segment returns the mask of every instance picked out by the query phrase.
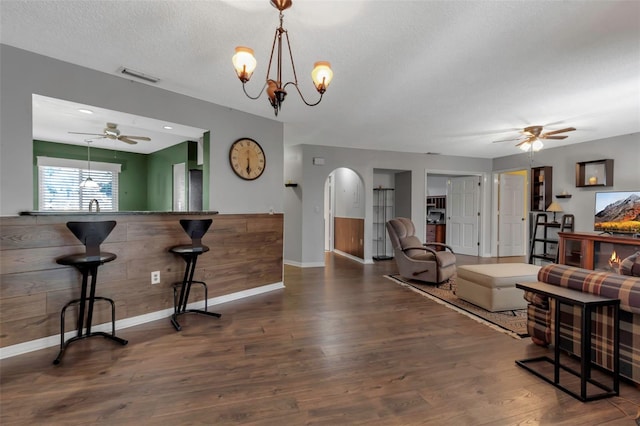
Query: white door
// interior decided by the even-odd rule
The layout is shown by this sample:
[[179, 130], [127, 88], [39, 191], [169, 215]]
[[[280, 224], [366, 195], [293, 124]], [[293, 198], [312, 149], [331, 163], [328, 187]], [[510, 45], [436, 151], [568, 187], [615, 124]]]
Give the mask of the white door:
[[479, 229], [480, 195], [480, 177], [476, 176], [469, 177], [459, 177], [450, 179], [447, 186], [447, 221], [446, 226], [447, 242], [456, 254], [472, 255], [475, 256], [479, 255], [479, 240], [478, 233]]
[[512, 174], [502, 173], [500, 176], [499, 199], [498, 234], [498, 256], [521, 256], [526, 254], [525, 247], [526, 231], [525, 208], [525, 176], [522, 174]]

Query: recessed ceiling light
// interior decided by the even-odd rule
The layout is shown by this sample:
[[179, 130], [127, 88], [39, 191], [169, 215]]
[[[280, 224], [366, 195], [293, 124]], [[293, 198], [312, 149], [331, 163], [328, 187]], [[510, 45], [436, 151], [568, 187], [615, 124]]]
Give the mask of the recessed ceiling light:
[[167, 130], [172, 130], [173, 128], [172, 126], [166, 125], [162, 127]]
[[78, 109], [79, 112], [86, 114], [93, 114], [93, 111], [88, 109], [82, 108]]

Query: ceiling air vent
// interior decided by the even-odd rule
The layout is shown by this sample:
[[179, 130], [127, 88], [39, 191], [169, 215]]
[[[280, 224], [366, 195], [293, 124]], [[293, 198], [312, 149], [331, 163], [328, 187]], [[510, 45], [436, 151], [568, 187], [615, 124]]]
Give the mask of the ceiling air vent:
[[153, 83], [157, 83], [160, 79], [156, 77], [151, 76], [138, 71], [133, 70], [129, 68], [125, 68], [123, 67], [120, 72], [123, 74], [147, 81]]

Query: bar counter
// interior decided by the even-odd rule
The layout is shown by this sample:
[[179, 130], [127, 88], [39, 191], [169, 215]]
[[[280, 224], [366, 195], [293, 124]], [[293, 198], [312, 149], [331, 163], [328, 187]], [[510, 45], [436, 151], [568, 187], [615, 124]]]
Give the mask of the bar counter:
[[[189, 244], [190, 240], [178, 222], [180, 218], [213, 218], [213, 225], [201, 241], [212, 249], [199, 260], [195, 276], [209, 284], [209, 299], [273, 284], [281, 284], [283, 280], [283, 214], [219, 214], [215, 211], [199, 212], [66, 212], [33, 211], [22, 213], [18, 216], [0, 217], [0, 348], [59, 334], [61, 308], [67, 301], [78, 297], [80, 276], [76, 269], [58, 265], [55, 258], [84, 251], [84, 247], [66, 227], [66, 221], [117, 220], [116, 227], [101, 246], [101, 250], [117, 254], [117, 259], [101, 267], [97, 294], [115, 299], [117, 320], [131, 318], [173, 308], [172, 284], [182, 279], [185, 261], [167, 251], [169, 247], [178, 244]], [[109, 308], [95, 305], [94, 325], [110, 321]], [[151, 285], [151, 271], [161, 271], [161, 284]], [[202, 300], [205, 296], [194, 288], [190, 301]], [[174, 332], [167, 317], [167, 332]], [[74, 323], [69, 323], [66, 330], [74, 330]], [[73, 318], [75, 313], [69, 312], [68, 318]]]

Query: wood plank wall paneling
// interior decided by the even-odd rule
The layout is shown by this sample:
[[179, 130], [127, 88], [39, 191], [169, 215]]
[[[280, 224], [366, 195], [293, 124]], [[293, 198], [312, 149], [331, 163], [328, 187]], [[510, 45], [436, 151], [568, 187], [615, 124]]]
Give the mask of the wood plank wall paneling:
[[356, 218], [335, 217], [334, 224], [334, 248], [341, 251], [352, 255], [359, 258], [364, 259], [364, 219]]
[[[108, 215], [98, 216], [25, 216], [0, 218], [0, 344], [0, 348], [58, 334], [60, 326], [60, 310], [67, 301], [79, 297], [81, 275], [75, 268], [56, 264], [55, 258], [85, 250], [66, 227], [67, 220], [116, 220], [118, 224], [101, 247], [102, 251], [116, 253], [117, 259], [100, 267], [98, 271], [97, 295], [115, 299], [117, 319], [124, 319], [173, 307], [173, 293], [171, 285], [182, 280], [185, 264], [183, 260], [167, 251], [170, 246], [191, 243], [189, 238], [179, 224], [180, 214]], [[283, 214], [196, 215], [190, 214], [188, 218], [213, 218], [213, 226], [203, 238], [203, 243], [212, 249], [199, 258], [194, 279], [207, 282], [211, 298], [283, 281]], [[94, 315], [94, 324], [110, 321], [110, 311], [106, 304], [97, 302]], [[74, 330], [76, 311], [71, 307], [67, 314], [66, 331]], [[201, 300], [205, 297], [200, 286], [194, 286], [189, 302]], [[161, 284], [150, 285], [150, 272], [161, 270]]]

